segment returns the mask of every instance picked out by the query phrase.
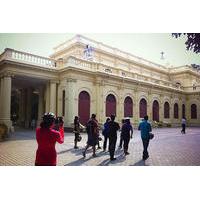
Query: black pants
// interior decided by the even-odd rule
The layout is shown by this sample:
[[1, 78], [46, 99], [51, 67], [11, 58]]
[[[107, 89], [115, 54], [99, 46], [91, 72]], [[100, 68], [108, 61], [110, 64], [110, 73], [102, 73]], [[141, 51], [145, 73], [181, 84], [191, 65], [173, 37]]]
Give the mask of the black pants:
[[124, 153], [128, 152], [128, 147], [130, 139], [130, 136], [125, 136], [127, 137], [123, 137], [124, 145]]
[[107, 144], [108, 136], [104, 136], [104, 138], [103, 149], [106, 150]]
[[143, 158], [145, 159], [149, 156], [148, 152], [147, 148], [148, 150], [149, 140], [150, 139], [142, 139], [143, 145]]
[[185, 131], [186, 125], [184, 124], [182, 124], [182, 131], [180, 132], [185, 133]]
[[114, 154], [117, 140], [117, 137], [109, 137], [109, 148], [110, 158], [113, 159], [114, 158]]

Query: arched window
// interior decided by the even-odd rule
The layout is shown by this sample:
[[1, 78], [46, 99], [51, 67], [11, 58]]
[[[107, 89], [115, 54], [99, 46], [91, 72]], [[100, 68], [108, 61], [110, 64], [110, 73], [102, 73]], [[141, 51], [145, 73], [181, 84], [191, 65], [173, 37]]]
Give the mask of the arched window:
[[146, 114], [147, 116], [147, 103], [145, 99], [143, 97], [140, 101], [139, 109], [140, 113], [140, 118], [143, 118]]
[[178, 105], [176, 102], [174, 105], [174, 118], [177, 119], [179, 118]]
[[182, 104], [182, 118], [185, 118], [185, 106], [186, 105]]
[[132, 97], [127, 96], [124, 101], [124, 117], [133, 117], [133, 102], [131, 98]]
[[79, 95], [78, 110], [78, 116], [79, 114], [81, 124], [85, 125], [89, 119], [90, 117], [90, 95], [87, 93], [89, 92], [83, 91], [82, 92], [81, 91]]
[[116, 116], [116, 99], [114, 95], [110, 94], [106, 97], [106, 117], [108, 117], [112, 114]]
[[170, 107], [168, 102], [165, 102], [164, 107], [164, 118], [168, 118], [166, 119], [170, 118]]
[[153, 121], [159, 121], [159, 104], [157, 100], [154, 100], [152, 109], [153, 117]]
[[197, 108], [196, 104], [192, 104], [191, 107], [191, 119], [197, 119]]

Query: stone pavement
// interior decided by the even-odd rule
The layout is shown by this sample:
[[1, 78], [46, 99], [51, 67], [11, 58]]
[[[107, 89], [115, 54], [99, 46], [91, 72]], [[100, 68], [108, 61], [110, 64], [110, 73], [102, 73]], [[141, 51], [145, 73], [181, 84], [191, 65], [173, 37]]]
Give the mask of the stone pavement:
[[[183, 136], [180, 132], [180, 128], [161, 128], [159, 129], [152, 129], [155, 136], [153, 140], [151, 140], [149, 147], [149, 159], [146, 161], [141, 160], [142, 154], [142, 143], [140, 137], [139, 131], [134, 130], [134, 136], [129, 145], [129, 149], [130, 155], [125, 157], [121, 149], [116, 148], [116, 161], [110, 162], [108, 152], [102, 152], [102, 150], [97, 150], [97, 157], [93, 158], [91, 149], [89, 149], [84, 160], [82, 156], [82, 149], [85, 145], [86, 141], [86, 134], [82, 134], [83, 138], [79, 145], [79, 149], [77, 150], [73, 149], [74, 143], [73, 144], [74, 137], [72, 133], [65, 133], [65, 140], [64, 144], [57, 144], [56, 148], [58, 153], [58, 165], [65, 166], [123, 166], [187, 166], [200, 166], [200, 128], [186, 128], [187, 133]], [[0, 165], [3, 166], [34, 166], [35, 153], [37, 148], [37, 144], [35, 138], [35, 132], [28, 130], [21, 130], [12, 135], [8, 140], [0, 143]], [[119, 143], [119, 136], [118, 141]]]

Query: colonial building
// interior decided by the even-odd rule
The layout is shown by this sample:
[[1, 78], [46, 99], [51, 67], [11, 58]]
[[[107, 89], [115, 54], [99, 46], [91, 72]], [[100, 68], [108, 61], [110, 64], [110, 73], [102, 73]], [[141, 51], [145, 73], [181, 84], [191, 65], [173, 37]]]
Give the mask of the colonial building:
[[44, 112], [53, 112], [60, 116], [64, 116], [66, 128], [71, 126], [75, 115], [80, 116], [81, 121], [84, 125], [91, 114], [95, 112], [100, 123], [104, 122], [107, 116], [111, 114], [116, 114], [116, 120], [120, 122], [122, 118], [127, 117], [131, 118], [132, 123], [138, 123], [143, 116], [148, 114], [151, 121], [160, 121], [171, 124], [175, 126], [181, 123], [181, 117], [185, 116], [189, 125], [200, 125], [200, 73], [190, 66], [166, 67], [135, 56], [131, 54], [87, 38], [83, 36], [78, 35], [70, 40], [54, 48], [54, 54], [47, 58], [7, 48], [0, 56], [0, 123], [4, 123], [10, 128], [13, 123], [19, 126], [29, 127], [33, 119], [39, 121]]

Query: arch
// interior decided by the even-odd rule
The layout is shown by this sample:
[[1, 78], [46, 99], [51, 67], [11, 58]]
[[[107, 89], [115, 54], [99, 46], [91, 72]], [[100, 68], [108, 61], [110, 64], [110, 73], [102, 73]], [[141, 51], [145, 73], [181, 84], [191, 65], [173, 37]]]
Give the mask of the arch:
[[168, 102], [165, 102], [164, 105], [164, 118], [168, 118], [166, 119], [170, 118], [170, 106]]
[[133, 117], [133, 102], [131, 97], [129, 96], [127, 96], [124, 101], [124, 117]]
[[147, 102], [143, 97], [140, 101], [139, 106], [140, 118], [143, 118], [146, 114], [147, 116]]
[[175, 103], [174, 106], [174, 118], [177, 119], [179, 118], [179, 112], [178, 103]]
[[182, 118], [185, 118], [185, 104], [182, 104]]
[[114, 95], [112, 94], [108, 94], [106, 98], [106, 117], [108, 117], [112, 114], [116, 116], [116, 99]]
[[197, 108], [196, 104], [192, 104], [191, 107], [191, 119], [197, 119]]
[[152, 109], [153, 117], [153, 121], [159, 121], [159, 104], [157, 100], [154, 100], [153, 103]]
[[82, 91], [79, 93], [78, 106], [78, 114], [80, 118], [80, 122], [84, 125], [86, 124], [90, 117], [90, 96], [88, 92], [86, 91]]

